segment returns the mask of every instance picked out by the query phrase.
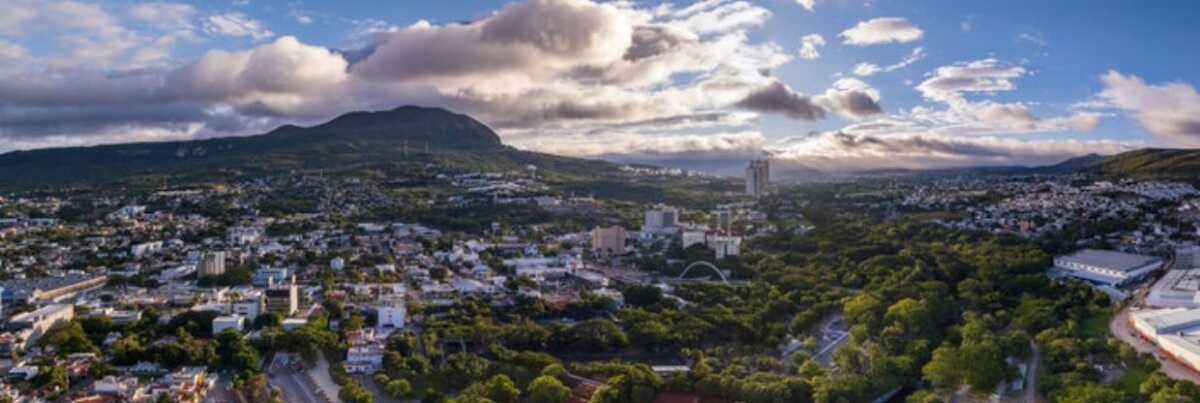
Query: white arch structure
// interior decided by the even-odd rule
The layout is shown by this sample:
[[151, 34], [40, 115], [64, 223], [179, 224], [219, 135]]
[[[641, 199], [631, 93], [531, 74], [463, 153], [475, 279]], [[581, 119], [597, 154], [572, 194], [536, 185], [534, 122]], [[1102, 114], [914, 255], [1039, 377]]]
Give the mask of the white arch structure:
[[698, 261], [692, 263], [688, 265], [678, 278], [680, 280], [684, 280], [687, 273], [693, 268], [697, 266], [705, 267], [716, 273], [722, 282], [729, 282], [721, 270], [716, 266], [706, 261]]

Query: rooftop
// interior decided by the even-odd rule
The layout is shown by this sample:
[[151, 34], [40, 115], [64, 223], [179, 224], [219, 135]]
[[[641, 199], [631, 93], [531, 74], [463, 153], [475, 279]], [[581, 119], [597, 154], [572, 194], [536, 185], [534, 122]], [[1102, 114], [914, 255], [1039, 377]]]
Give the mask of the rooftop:
[[1107, 250], [1085, 249], [1070, 255], [1059, 257], [1062, 259], [1067, 259], [1074, 262], [1086, 265], [1127, 272], [1161, 261], [1161, 259], [1156, 257], [1143, 255], [1132, 254]]

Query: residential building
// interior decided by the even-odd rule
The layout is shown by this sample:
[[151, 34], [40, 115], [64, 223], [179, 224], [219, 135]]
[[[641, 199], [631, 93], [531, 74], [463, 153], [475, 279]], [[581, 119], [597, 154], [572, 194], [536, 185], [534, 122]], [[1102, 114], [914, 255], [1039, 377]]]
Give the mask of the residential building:
[[222, 275], [225, 271], [226, 252], [222, 251], [206, 253], [201, 260], [199, 267], [198, 273], [200, 277], [217, 276]]
[[591, 231], [592, 245], [592, 252], [601, 255], [621, 255], [625, 253], [625, 246], [627, 235], [625, 229], [620, 226], [612, 226], [610, 227], [596, 227]]
[[285, 317], [295, 314], [299, 309], [298, 289], [296, 285], [291, 284], [273, 286], [265, 291], [265, 308], [267, 312], [276, 312], [280, 313]]
[[644, 219], [643, 230], [649, 232], [657, 232], [678, 227], [678, 209], [662, 205], [659, 205], [654, 208], [645, 212]]
[[212, 334], [216, 335], [226, 329], [233, 329], [238, 332], [242, 332], [245, 326], [246, 317], [238, 315], [231, 315], [229, 316], [220, 316], [213, 319], [212, 326]]
[[269, 287], [275, 284], [280, 284], [286, 282], [292, 272], [287, 268], [275, 268], [267, 266], [263, 266], [256, 270], [252, 277], [252, 284], [256, 287]]
[[747, 195], [758, 197], [765, 194], [768, 189], [769, 183], [769, 160], [752, 160], [745, 171], [745, 190]]
[[404, 328], [406, 324], [407, 314], [406, 307], [403, 299], [396, 298], [385, 301], [378, 306], [377, 311], [377, 326], [381, 328], [392, 328], [399, 329]]

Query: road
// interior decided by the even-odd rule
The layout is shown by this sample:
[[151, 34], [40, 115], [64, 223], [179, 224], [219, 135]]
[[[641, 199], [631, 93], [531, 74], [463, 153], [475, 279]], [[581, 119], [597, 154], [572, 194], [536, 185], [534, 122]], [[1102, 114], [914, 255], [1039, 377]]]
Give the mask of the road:
[[1021, 400], [1024, 403], [1036, 403], [1038, 399], [1036, 382], [1037, 378], [1038, 367], [1040, 360], [1040, 346], [1034, 341], [1030, 339], [1030, 344], [1032, 351], [1030, 360], [1028, 364], [1024, 389]]
[[313, 403], [325, 403], [324, 399], [320, 397], [313, 384], [308, 380], [305, 372], [298, 371], [285, 364], [291, 361], [291, 355], [285, 354], [277, 354], [269, 368], [269, 381], [270, 385], [281, 388], [284, 402]]

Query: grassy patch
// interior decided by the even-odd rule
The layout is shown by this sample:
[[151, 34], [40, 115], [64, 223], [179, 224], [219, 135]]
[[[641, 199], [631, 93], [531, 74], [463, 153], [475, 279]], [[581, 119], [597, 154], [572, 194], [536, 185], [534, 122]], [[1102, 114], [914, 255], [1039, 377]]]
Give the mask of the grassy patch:
[[1109, 323], [1112, 317], [1112, 312], [1108, 310], [1095, 311], [1086, 319], [1080, 323], [1080, 329], [1084, 336], [1090, 338], [1097, 338], [1102, 340], [1108, 337], [1109, 333]]
[[1154, 369], [1139, 365], [1129, 367], [1125, 373], [1119, 378], [1114, 386], [1121, 390], [1125, 391], [1127, 395], [1136, 396], [1140, 393], [1139, 391], [1140, 385], [1146, 381], [1154, 371]]

